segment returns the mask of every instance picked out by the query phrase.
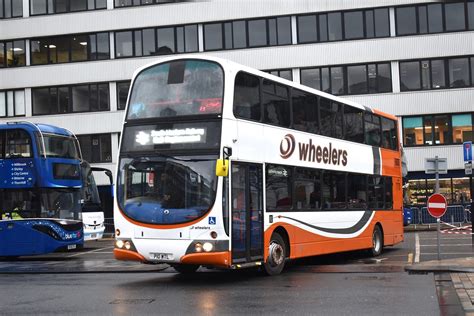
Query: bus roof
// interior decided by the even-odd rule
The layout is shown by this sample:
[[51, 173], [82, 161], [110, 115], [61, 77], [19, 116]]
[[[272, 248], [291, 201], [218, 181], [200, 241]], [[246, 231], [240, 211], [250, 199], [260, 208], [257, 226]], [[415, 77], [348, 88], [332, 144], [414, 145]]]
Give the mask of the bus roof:
[[0, 130], [11, 129], [16, 129], [20, 128], [32, 132], [40, 131], [43, 133], [55, 134], [59, 135], [68, 136], [74, 136], [71, 132], [64, 128], [59, 127], [47, 124], [37, 123], [33, 123], [26, 121], [18, 121], [14, 122], [9, 122], [5, 124], [0, 124]]
[[197, 55], [184, 55], [167, 57], [145, 65], [136, 70], [133, 75], [133, 80], [143, 70], [152, 66], [166, 62], [177, 60], [188, 59], [204, 60], [213, 61], [219, 64], [225, 68], [232, 68], [254, 74], [264, 78], [278, 82], [294, 88], [312, 93], [353, 107], [380, 115], [393, 120], [397, 120], [396, 115], [389, 114], [376, 109], [359, 104], [348, 99], [335, 96], [289, 80], [277, 76], [228, 60], [203, 54]]

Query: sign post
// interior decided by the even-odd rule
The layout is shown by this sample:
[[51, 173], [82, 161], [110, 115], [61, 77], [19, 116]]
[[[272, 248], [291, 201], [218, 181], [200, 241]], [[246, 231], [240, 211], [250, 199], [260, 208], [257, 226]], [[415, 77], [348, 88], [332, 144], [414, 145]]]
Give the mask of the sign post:
[[[465, 174], [470, 176], [470, 180], [471, 186], [470, 185], [471, 195], [471, 226], [474, 227], [474, 199], [472, 199], [472, 195], [473, 191], [472, 187], [472, 159], [473, 161], [472, 154], [472, 141], [468, 141], [463, 143], [463, 154], [464, 158]], [[474, 249], [474, 234], [471, 234], [472, 238], [471, 241], [473, 249]]]
[[432, 216], [437, 218], [437, 242], [438, 256], [438, 260], [440, 260], [440, 218], [445, 214], [447, 207], [447, 203], [446, 199], [443, 195], [436, 193], [435, 193], [428, 198], [428, 203], [427, 205], [429, 214]]

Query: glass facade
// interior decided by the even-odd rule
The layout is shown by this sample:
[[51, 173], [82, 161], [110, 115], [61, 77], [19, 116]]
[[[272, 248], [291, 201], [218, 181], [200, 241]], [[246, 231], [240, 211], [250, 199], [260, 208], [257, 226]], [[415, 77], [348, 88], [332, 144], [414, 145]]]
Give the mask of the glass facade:
[[107, 5], [107, 0], [30, 0], [30, 15], [32, 16], [39, 15], [54, 14], [74, 12], [84, 11], [89, 10], [106, 9]]
[[109, 33], [105, 32], [104, 33], [82, 34], [40, 38], [35, 38], [30, 41], [31, 57], [31, 65], [37, 65], [63, 63], [73, 62], [110, 59], [109, 38]]
[[100, 83], [98, 84], [85, 84], [69, 86], [41, 87], [32, 89], [32, 108], [33, 115], [43, 115], [60, 114], [86, 112], [107, 111], [110, 109], [109, 102], [109, 87], [108, 83]]
[[130, 89], [131, 81], [124, 81], [122, 82], [117, 82], [116, 86], [117, 92], [117, 109], [120, 110], [124, 110], [125, 108], [129, 90]]
[[466, 141], [473, 141], [473, 113], [461, 113], [459, 114], [442, 114], [406, 117], [402, 117], [403, 133], [403, 138], [404, 146], [419, 146], [423, 145], [427, 146], [438, 145], [460, 144]]
[[397, 36], [447, 32], [472, 30], [474, 22], [473, 9], [472, 1], [456, 1], [458, 2], [438, 3], [427, 4], [399, 7], [395, 8], [396, 24], [396, 32]]
[[379, 9], [374, 9], [351, 11], [334, 12], [297, 16], [297, 24], [298, 30], [297, 35], [299, 44], [321, 42], [347, 40], [382, 37], [386, 37], [390, 36], [389, 27], [389, 19], [388, 8], [381, 8]]
[[0, 42], [0, 68], [11, 67], [20, 67], [26, 65], [26, 57], [25, 40], [14, 40], [12, 41], [8, 41]]
[[315, 89], [330, 93], [336, 95], [345, 95], [392, 92], [392, 84], [390, 63], [379, 63], [376, 64], [349, 65], [301, 69], [300, 73], [301, 83]]
[[115, 32], [115, 58], [134, 57], [169, 54], [191, 52], [198, 52], [198, 38], [197, 25], [187, 25], [183, 26], [152, 28]]
[[108, 163], [112, 162], [111, 138], [111, 134], [92, 134], [90, 135], [77, 135], [81, 148], [83, 159], [91, 163]]
[[8, 91], [0, 91], [0, 117], [8, 117], [25, 116], [25, 95], [24, 90], [10, 90]]
[[22, 17], [23, 15], [23, 0], [0, 0], [0, 19], [7, 19], [11, 18]]
[[189, 0], [114, 0], [114, 7], [117, 8], [121, 8], [135, 6], [140, 6], [158, 4], [168, 4], [172, 3], [189, 2]]
[[[470, 179], [467, 177], [449, 177], [447, 178], [441, 178], [439, 182], [440, 189], [438, 193], [442, 194], [450, 205], [465, 205], [470, 204], [471, 195], [470, 190]], [[435, 179], [413, 179], [408, 181], [407, 191], [408, 201], [410, 205], [416, 205], [425, 206], [430, 195], [434, 194], [435, 190]]]
[[442, 58], [406, 61], [399, 62], [400, 76], [400, 87], [401, 91], [431, 90], [453, 88], [462, 88], [474, 86], [474, 75], [473, 71], [474, 67], [474, 56], [461, 56], [457, 57]]

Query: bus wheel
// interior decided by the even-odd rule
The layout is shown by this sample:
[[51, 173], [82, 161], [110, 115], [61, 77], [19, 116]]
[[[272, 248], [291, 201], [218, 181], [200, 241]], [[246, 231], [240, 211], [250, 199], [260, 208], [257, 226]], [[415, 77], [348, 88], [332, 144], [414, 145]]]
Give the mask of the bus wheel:
[[264, 264], [264, 270], [267, 275], [276, 275], [280, 274], [284, 267], [287, 253], [287, 248], [285, 243], [282, 237], [277, 233], [273, 233], [271, 239], [269, 247], [269, 254], [267, 260]]
[[375, 257], [381, 254], [383, 249], [383, 235], [381, 229], [379, 225], [376, 225], [373, 232], [372, 237], [372, 247], [370, 251], [370, 254]]
[[200, 266], [200, 265], [182, 264], [177, 264], [172, 267], [178, 272], [182, 274], [191, 274], [197, 271], [197, 270]]

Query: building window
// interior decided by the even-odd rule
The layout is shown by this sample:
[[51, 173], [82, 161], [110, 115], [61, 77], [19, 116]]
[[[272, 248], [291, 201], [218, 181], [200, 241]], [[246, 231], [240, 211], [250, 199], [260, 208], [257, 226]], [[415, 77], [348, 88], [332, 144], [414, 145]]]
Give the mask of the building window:
[[[440, 178], [440, 194], [444, 195], [449, 205], [465, 205], [470, 204], [470, 189], [469, 178]], [[427, 198], [435, 192], [435, 179], [410, 179], [408, 182], [407, 194], [411, 204], [415, 206], [426, 206]]]
[[298, 36], [298, 43], [310, 43], [331, 41], [348, 40], [379, 37], [386, 37], [390, 36], [389, 29], [389, 16], [387, 7], [379, 9], [374, 9], [351, 11], [336, 12], [306, 15], [297, 16]]
[[96, 34], [92, 34], [70, 35], [54, 37], [40, 38], [35, 38], [30, 41], [31, 53], [31, 64], [36, 65], [60, 63], [66, 63], [80, 61], [101, 60], [110, 58], [109, 41], [109, 33], [98, 33]]
[[449, 114], [431, 115], [411, 117], [406, 117], [402, 119], [403, 127], [403, 137], [405, 146], [414, 146], [427, 145], [425, 146], [438, 145], [457, 144], [473, 140], [473, 124], [472, 113], [466, 113], [464, 114]]
[[116, 87], [117, 85], [117, 109], [120, 110], [124, 110], [126, 106], [126, 103], [131, 82], [130, 81], [126, 81], [124, 82], [117, 82]]
[[107, 5], [107, 0], [30, 0], [30, 15], [34, 16], [35, 15], [56, 14], [61, 13], [76, 12], [89, 10], [106, 9]]
[[88, 112], [103, 111], [109, 111], [109, 87], [108, 83], [101, 83], [99, 84], [89, 84], [69, 86], [50, 87], [38, 88], [33, 88], [32, 91], [33, 115], [46, 115], [66, 113]]
[[23, 0], [0, 0], [0, 19], [7, 19], [11, 18], [22, 17], [23, 15]]
[[15, 40], [13, 41], [0, 42], [0, 68], [11, 67], [18, 67], [26, 65], [25, 48], [25, 40]]
[[472, 76], [474, 75], [473, 70], [474, 57], [452, 57], [450, 58], [436, 59], [409, 61], [399, 62], [400, 74], [400, 87], [402, 91], [426, 90], [452, 88], [459, 88], [468, 87], [474, 85], [474, 80], [471, 81]]
[[286, 79], [291, 81], [293, 80], [292, 71], [291, 69], [278, 69], [276, 70], [263, 70], [266, 72], [273, 75]]
[[[117, 8], [127, 7], [134, 6], [139, 6], [157, 4], [167, 4], [174, 3], [187, 2], [190, 0], [114, 0], [114, 7]], [[73, 1], [75, 0], [70, 0]]]
[[391, 72], [389, 63], [382, 63], [378, 64], [370, 64], [356, 65], [338, 66], [317, 68], [301, 69], [301, 83], [310, 87], [337, 95], [346, 95], [391, 92], [392, 88]]
[[453, 143], [462, 143], [466, 141], [469, 141], [473, 140], [473, 133], [472, 114], [457, 114], [452, 116], [452, 127]]
[[168, 54], [190, 52], [194, 52], [198, 51], [198, 44], [197, 25], [185, 25], [185, 26], [154, 28], [140, 30], [115, 32], [115, 53], [117, 58], [130, 57], [136, 57], [154, 55]]
[[83, 159], [91, 163], [108, 163], [112, 162], [111, 138], [111, 134], [94, 134], [90, 135], [77, 135], [81, 148]]
[[9, 91], [0, 91], [0, 117], [6, 117], [25, 116], [25, 99], [24, 90], [11, 90]]
[[[466, 2], [442, 3], [438, 3], [399, 7], [395, 8], [396, 16], [396, 32], [398, 36], [403, 35], [408, 35], [457, 31], [462, 31], [471, 29], [474, 17], [472, 15], [472, 2]], [[468, 23], [466, 23], [466, 11], [468, 18]]]
[[233, 49], [252, 47], [261, 47], [268, 46], [287, 45], [291, 44], [291, 21], [290, 17], [279, 17], [275, 18], [271, 18], [252, 20], [243, 20], [204, 24], [204, 50], [208, 51], [212, 50]]

